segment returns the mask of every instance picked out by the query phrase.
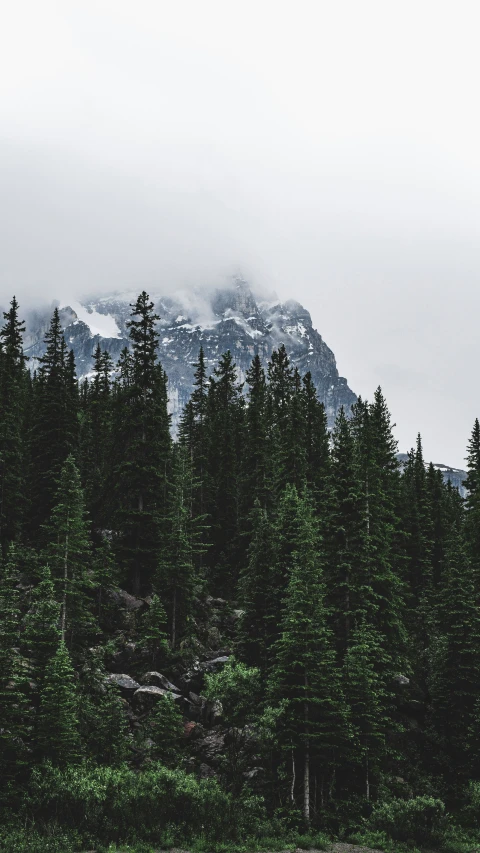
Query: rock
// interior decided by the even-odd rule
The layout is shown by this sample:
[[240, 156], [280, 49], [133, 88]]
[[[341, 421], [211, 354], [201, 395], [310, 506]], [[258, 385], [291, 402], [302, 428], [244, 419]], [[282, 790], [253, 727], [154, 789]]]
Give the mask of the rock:
[[223, 707], [220, 701], [216, 700], [212, 702], [204, 700], [204, 704], [202, 707], [204, 721], [207, 726], [213, 726], [218, 724], [223, 716]]
[[162, 674], [156, 671], [150, 671], [145, 673], [141, 680], [142, 684], [149, 685], [155, 685], [173, 693], [180, 693], [180, 689], [172, 683]]
[[199, 769], [199, 779], [217, 778], [217, 774], [214, 769], [205, 763], [201, 763]]
[[150, 696], [154, 697], [167, 696], [172, 695], [171, 691], [159, 687], [154, 685], [141, 686], [139, 685], [134, 694], [134, 697], [139, 699]]
[[227, 601], [224, 599], [219, 597], [217, 598], [211, 597], [213, 596], [208, 595], [206, 598], [206, 604], [211, 607], [219, 607], [223, 608], [227, 605]]
[[[191, 396], [194, 368], [201, 345], [204, 350], [208, 374], [213, 370], [220, 353], [230, 350], [237, 367], [239, 379], [243, 380], [256, 352], [265, 366], [273, 351], [284, 343], [293, 368], [297, 366], [302, 375], [310, 370], [320, 400], [324, 403], [329, 427], [333, 426], [336, 415], [342, 406], [347, 412], [356, 399], [344, 378], [339, 376], [334, 355], [312, 324], [310, 313], [296, 301], [290, 300], [283, 303], [273, 300], [264, 301], [260, 293], [254, 294], [245, 280], [237, 277], [210, 297], [186, 298], [179, 292], [169, 297], [158, 291], [151, 295], [161, 319], [157, 327], [160, 333], [159, 358], [168, 377], [169, 401], [173, 428], [176, 432], [183, 408]], [[116, 362], [123, 348], [130, 345], [127, 325], [131, 312], [131, 293], [91, 296], [84, 307], [102, 314], [110, 320], [104, 335], [100, 336], [96, 327], [87, 325], [89, 313], [83, 313], [83, 321], [74, 309], [65, 306], [60, 313], [67, 343], [74, 350], [79, 379], [85, 376], [92, 370], [92, 353], [98, 343], [107, 350]], [[45, 312], [29, 312], [24, 342], [33, 361], [45, 353], [44, 331], [51, 310], [45, 306]], [[205, 312], [205, 298], [209, 304]]]
[[393, 680], [397, 685], [402, 686], [406, 686], [410, 684], [410, 679], [404, 675], [398, 674], [393, 677]]
[[136, 691], [141, 686], [136, 681], [127, 674], [110, 673], [106, 679], [108, 683], [114, 683], [118, 685], [121, 689], [131, 691], [131, 690]]
[[146, 602], [142, 599], [138, 599], [127, 592], [123, 590], [110, 590], [108, 593], [110, 600], [118, 606], [123, 608], [130, 612], [138, 610], [141, 608], [146, 606]]
[[221, 670], [229, 660], [229, 656], [223, 655], [212, 659], [199, 664], [199, 668], [201, 672], [210, 674], [215, 673]]
[[204, 702], [204, 700], [200, 696], [193, 692], [189, 692], [189, 698], [190, 700], [194, 705], [202, 707]]
[[200, 754], [207, 763], [218, 760], [219, 756], [224, 753], [225, 747], [225, 733], [219, 726], [215, 729], [212, 729], [204, 734], [203, 737], [196, 738], [194, 742], [195, 746], [196, 752]]

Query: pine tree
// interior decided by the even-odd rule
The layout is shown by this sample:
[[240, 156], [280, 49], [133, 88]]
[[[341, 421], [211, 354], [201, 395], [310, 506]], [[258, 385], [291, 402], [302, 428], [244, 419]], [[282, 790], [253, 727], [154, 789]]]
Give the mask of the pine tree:
[[311, 373], [307, 372], [303, 379], [303, 415], [305, 422], [305, 436], [306, 474], [307, 484], [317, 507], [319, 516], [323, 523], [326, 518], [330, 487], [330, 470], [329, 437], [325, 407], [319, 400], [312, 379]]
[[79, 731], [77, 688], [72, 663], [65, 643], [61, 640], [57, 650], [47, 665], [40, 695], [40, 704], [38, 718], [38, 747], [41, 757], [50, 761], [55, 765], [62, 767], [77, 763], [81, 756], [81, 748]]
[[212, 546], [208, 553], [208, 559], [211, 566], [211, 583], [224, 595], [230, 594], [236, 582], [236, 571], [240, 557], [241, 546], [239, 541], [240, 525], [240, 444], [243, 431], [244, 404], [234, 362], [228, 350], [222, 357], [210, 380], [209, 394], [207, 402], [209, 491], [208, 514], [212, 522], [210, 535]]
[[24, 619], [23, 641], [32, 661], [35, 678], [38, 684], [42, 682], [48, 660], [55, 654], [61, 636], [60, 627], [61, 606], [56, 599], [54, 584], [50, 570], [48, 566], [43, 566], [40, 570], [40, 578], [31, 595], [30, 607]]
[[111, 497], [112, 487], [111, 464], [112, 424], [112, 399], [110, 377], [113, 366], [110, 355], [105, 351], [103, 353], [98, 343], [93, 358], [93, 380], [88, 384], [84, 405], [84, 414], [81, 432], [81, 464], [82, 480], [85, 485], [85, 499], [89, 514], [92, 520], [92, 530], [99, 536], [98, 530], [109, 526], [111, 511]]
[[256, 500], [260, 501], [261, 506], [266, 506], [268, 497], [268, 489], [267, 474], [268, 470], [267, 447], [267, 386], [264, 372], [259, 355], [256, 354], [246, 375], [246, 381], [249, 388], [245, 416], [245, 427], [244, 450], [242, 457], [243, 516], [247, 519]]
[[153, 743], [152, 750], [154, 757], [162, 761], [166, 766], [175, 767], [179, 762], [181, 754], [184, 731], [182, 716], [171, 693], [158, 697], [155, 706], [148, 716], [145, 726], [145, 733]]
[[28, 385], [26, 377], [25, 360], [23, 353], [23, 334], [26, 326], [18, 319], [18, 301], [13, 297], [9, 311], [4, 313], [5, 324], [0, 333], [0, 531], [0, 543], [4, 549], [9, 541], [18, 541], [22, 530], [25, 511], [25, 467], [26, 458], [25, 435], [25, 414], [26, 394]]
[[187, 633], [192, 613], [197, 575], [195, 569], [195, 556], [205, 550], [202, 540], [204, 533], [204, 518], [196, 518], [192, 516], [192, 508], [195, 504], [192, 498], [197, 482], [193, 474], [191, 459], [184, 447], [175, 447], [173, 455], [173, 462], [167, 509], [165, 545], [160, 561], [157, 586], [162, 589], [162, 597], [167, 610], [171, 644], [174, 649]]
[[30, 525], [32, 535], [36, 535], [40, 526], [48, 516], [52, 508], [57, 482], [61, 468], [68, 455], [77, 451], [79, 427], [78, 414], [78, 405], [73, 357], [68, 355], [61, 327], [59, 311], [55, 308], [48, 333], [45, 338], [46, 348], [45, 354], [40, 360], [40, 369], [34, 385], [33, 421], [30, 435], [32, 460]]
[[480, 618], [475, 600], [473, 572], [459, 533], [453, 530], [448, 544], [436, 611], [436, 629], [430, 650], [430, 672], [428, 682], [431, 705], [428, 717], [434, 765], [455, 783], [467, 779], [471, 771], [472, 757], [478, 758], [478, 744], [472, 749], [470, 734], [477, 729], [478, 723], [477, 717], [480, 697]]
[[364, 518], [363, 497], [353, 432], [342, 408], [336, 420], [333, 436], [331, 468], [332, 491], [328, 515], [327, 549], [329, 556], [326, 572], [328, 599], [334, 618], [337, 647], [342, 659], [349, 645], [351, 632], [362, 618], [365, 607], [365, 597], [366, 579], [364, 571], [367, 533]]
[[50, 567], [55, 584], [58, 599], [61, 603], [61, 615], [60, 626], [62, 639], [71, 647], [77, 635], [79, 639], [93, 629], [93, 619], [88, 594], [93, 585], [92, 570], [92, 557], [80, 478], [73, 456], [69, 456], [62, 468], [50, 518], [44, 528], [44, 533], [47, 544], [44, 553], [44, 559]]
[[96, 648], [90, 650], [85, 664], [82, 669], [81, 676], [79, 702], [78, 706], [80, 733], [88, 755], [96, 762], [110, 766], [117, 766], [129, 759], [131, 752], [131, 741], [125, 708], [125, 703], [120, 696], [118, 686], [108, 681], [103, 661], [103, 650]]
[[[342, 694], [340, 675], [336, 665], [334, 645], [328, 622], [318, 531], [307, 501], [297, 497], [297, 524], [301, 530], [298, 549], [292, 552], [288, 585], [284, 601], [281, 624], [281, 633], [276, 645], [276, 661], [270, 680], [270, 691], [275, 698], [286, 700], [286, 714], [283, 740], [293, 751], [293, 755], [300, 753], [303, 765], [303, 817], [307, 826], [311, 820], [310, 783], [312, 773], [321, 775], [321, 782], [326, 786], [330, 783], [344, 745], [348, 730], [344, 698]], [[294, 796], [294, 780], [292, 780], [292, 795]]]
[[152, 665], [162, 665], [166, 663], [170, 655], [170, 648], [167, 638], [167, 615], [162, 600], [155, 592], [151, 597], [149, 607], [140, 624], [140, 645], [147, 649], [151, 657]]
[[264, 677], [269, 669], [272, 641], [270, 631], [268, 602], [272, 591], [272, 567], [277, 561], [276, 544], [276, 532], [265, 510], [261, 506], [258, 497], [251, 515], [252, 534], [246, 561], [240, 572], [237, 595], [240, 607], [244, 610], [238, 628], [238, 639], [242, 657], [248, 665], [258, 667]]
[[146, 293], [142, 292], [132, 307], [132, 318], [128, 323], [133, 357], [125, 355], [121, 366], [121, 383], [116, 394], [114, 408], [116, 453], [115, 457], [116, 513], [118, 535], [115, 542], [116, 552], [129, 584], [136, 594], [152, 585], [156, 570], [162, 543], [161, 519], [165, 512], [168, 469], [171, 445], [167, 407], [166, 376], [157, 361], [158, 335], [154, 328], [158, 318]]
[[25, 691], [28, 674], [25, 661], [20, 654], [21, 620], [20, 598], [18, 586], [19, 578], [16, 549], [11, 545], [3, 562], [0, 580], [0, 765], [4, 782], [12, 783], [22, 770], [28, 758], [28, 742], [32, 721]]
[[464, 484], [467, 490], [465, 531], [469, 558], [475, 575], [476, 596], [480, 596], [480, 423], [476, 418], [467, 449], [467, 476]]
[[[352, 743], [353, 748], [349, 768], [353, 765], [359, 793], [368, 801], [372, 798], [373, 789], [382, 779], [382, 773], [385, 769], [385, 760], [388, 754], [388, 736], [392, 729], [390, 706], [391, 697], [386, 689], [377, 664], [385, 654], [373, 629], [361, 620], [352, 632], [344, 663], [344, 684], [345, 694], [350, 712], [350, 719], [354, 735]], [[351, 774], [347, 785], [352, 790], [354, 786]]]

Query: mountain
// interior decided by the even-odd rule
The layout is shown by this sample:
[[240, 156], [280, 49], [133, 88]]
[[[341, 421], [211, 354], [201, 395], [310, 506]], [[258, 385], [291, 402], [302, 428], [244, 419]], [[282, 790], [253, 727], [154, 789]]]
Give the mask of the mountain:
[[[434, 468], [441, 471], [444, 482], [446, 483], [450, 482], [453, 487], [455, 487], [464, 499], [467, 495], [467, 490], [464, 485], [464, 482], [467, 476], [467, 472], [461, 469], [454, 468], [438, 463], [433, 463]], [[404, 453], [396, 454], [402, 470], [408, 460], [408, 454]]]
[[[244, 381], [246, 372], [254, 355], [258, 353], [265, 365], [273, 350], [284, 344], [293, 365], [303, 374], [310, 370], [320, 399], [324, 402], [330, 428], [342, 405], [348, 410], [356, 398], [344, 378], [339, 376], [334, 355], [313, 326], [310, 313], [294, 299], [281, 304], [278, 300], [264, 301], [256, 297], [245, 280], [236, 277], [232, 286], [217, 290], [210, 297], [200, 292], [179, 293], [174, 297], [157, 294], [150, 295], [161, 318], [158, 324], [160, 336], [159, 357], [169, 379], [169, 406], [175, 430], [181, 413], [191, 394], [195, 361], [202, 345], [209, 370], [213, 371], [221, 354], [230, 349], [237, 366], [240, 381]], [[74, 350], [79, 378], [88, 376], [92, 365], [92, 354], [98, 342], [117, 360], [122, 349], [128, 345], [127, 321], [131, 312], [130, 305], [136, 298], [137, 292], [113, 294], [66, 305], [61, 308], [61, 318], [67, 344]], [[45, 350], [43, 338], [49, 322], [49, 314], [38, 311], [27, 316], [26, 354], [30, 357], [33, 368]]]

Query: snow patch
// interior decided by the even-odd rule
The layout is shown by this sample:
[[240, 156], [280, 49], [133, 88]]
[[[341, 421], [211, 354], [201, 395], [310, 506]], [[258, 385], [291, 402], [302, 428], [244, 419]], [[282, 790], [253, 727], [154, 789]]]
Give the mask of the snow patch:
[[104, 338], [121, 338], [121, 333], [115, 320], [110, 314], [102, 314], [93, 309], [90, 313], [80, 302], [75, 301], [68, 304], [77, 315], [78, 319], [85, 323], [90, 329], [92, 336], [98, 335]]

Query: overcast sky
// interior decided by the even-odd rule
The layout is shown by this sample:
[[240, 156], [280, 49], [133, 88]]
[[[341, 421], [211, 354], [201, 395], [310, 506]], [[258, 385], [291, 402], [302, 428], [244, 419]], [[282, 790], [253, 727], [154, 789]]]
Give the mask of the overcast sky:
[[0, 302], [17, 293], [24, 304], [125, 287], [168, 288], [214, 282], [240, 268], [256, 284], [305, 303], [353, 390], [369, 398], [381, 383], [397, 426], [400, 450], [408, 450], [421, 430], [427, 458], [461, 467], [474, 418], [480, 415], [480, 209], [479, 8], [477, 3], [314, 0], [218, 0], [127, 0], [41, 0], [3, 3], [0, 34]]

